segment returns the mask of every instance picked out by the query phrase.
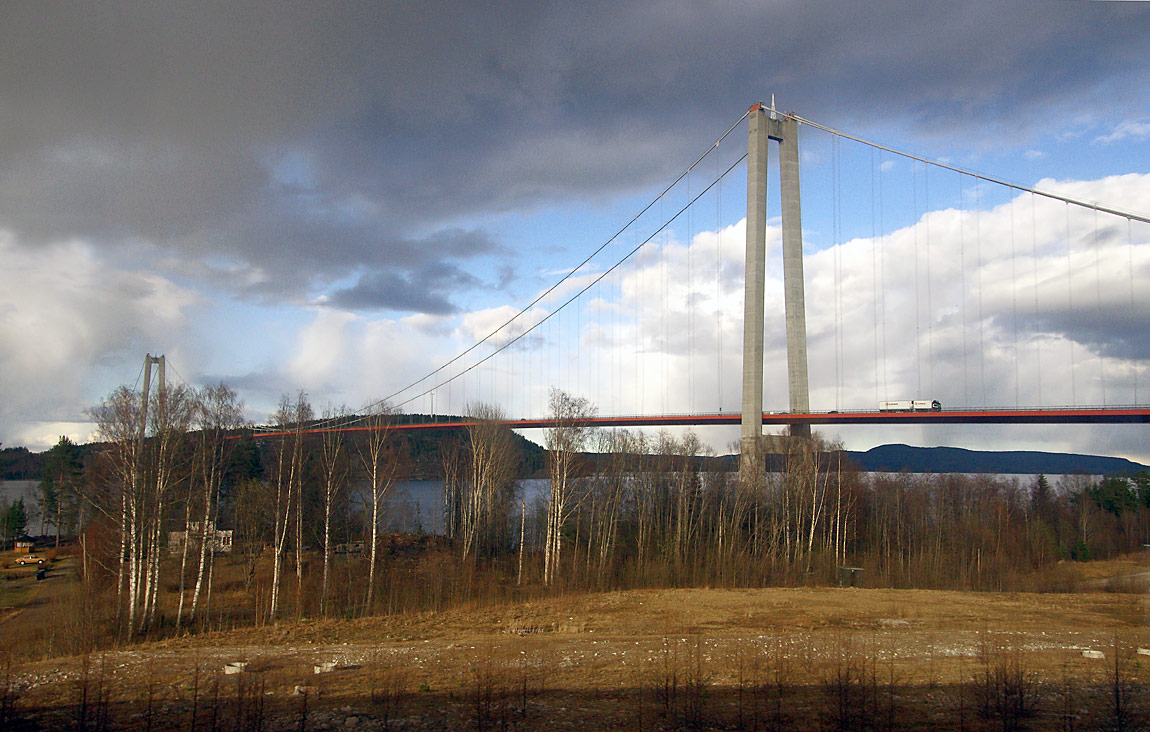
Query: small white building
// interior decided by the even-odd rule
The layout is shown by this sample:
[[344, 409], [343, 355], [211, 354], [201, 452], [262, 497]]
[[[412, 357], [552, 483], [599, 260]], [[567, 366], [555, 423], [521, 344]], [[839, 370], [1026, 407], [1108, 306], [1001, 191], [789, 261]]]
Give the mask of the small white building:
[[[198, 550], [198, 541], [202, 533], [201, 523], [197, 522], [189, 522], [189, 531], [170, 531], [168, 549], [170, 554], [178, 554], [182, 552], [185, 542], [189, 541], [188, 535], [190, 532], [190, 541], [189, 550]], [[233, 545], [233, 530], [220, 530], [214, 527], [208, 528], [206, 536], [210, 550], [215, 554], [224, 553], [231, 553]]]

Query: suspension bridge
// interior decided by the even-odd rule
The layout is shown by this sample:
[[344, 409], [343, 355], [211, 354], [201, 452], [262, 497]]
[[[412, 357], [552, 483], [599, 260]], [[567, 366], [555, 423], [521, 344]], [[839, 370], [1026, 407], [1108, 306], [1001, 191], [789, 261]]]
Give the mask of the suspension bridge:
[[[756, 104], [622, 226], [523, 306], [486, 310], [487, 333], [441, 365], [359, 411], [363, 415], [382, 405], [429, 418], [402, 424], [403, 429], [462, 427], [475, 404], [495, 405], [512, 428], [545, 428], [556, 423], [548, 413], [549, 390], [556, 388], [596, 405], [588, 424], [609, 427], [741, 424], [743, 452], [770, 426], [788, 426], [792, 434], [809, 434], [812, 425], [1148, 423], [1145, 314], [1150, 311], [1150, 217], [1141, 211], [1150, 195], [1137, 175], [1080, 183], [1017, 184], [880, 145], [774, 108]], [[314, 429], [367, 429], [343, 419]], [[778, 166], [770, 165], [772, 144], [777, 144]], [[918, 408], [914, 400], [939, 403], [933, 408]]]

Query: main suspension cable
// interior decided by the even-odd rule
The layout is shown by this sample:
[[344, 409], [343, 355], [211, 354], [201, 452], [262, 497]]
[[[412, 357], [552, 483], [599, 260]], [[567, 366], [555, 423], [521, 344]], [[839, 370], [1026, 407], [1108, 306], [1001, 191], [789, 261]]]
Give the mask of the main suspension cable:
[[1011, 182], [916, 155], [851, 135], [796, 115], [791, 115], [796, 121], [844, 138], [894, 154], [941, 168], [1020, 191], [1029, 193], [1096, 211], [1150, 224], [1150, 214], [1139, 214], [1112, 208]]
[[[629, 260], [644, 246], [665, 230], [714, 186], [719, 182], [715, 179], [674, 213], [657, 231], [653, 232], [616, 262], [593, 279], [560, 304], [552, 313], [548, 313], [544, 318], [505, 343], [497, 349], [452, 378], [456, 378], [478, 368], [496, 355], [531, 333], [544, 322], [550, 322], [554, 316], [562, 312], [566, 307], [579, 298], [601, 280], [613, 273]], [[433, 390], [429, 388], [395, 404], [396, 409], [428, 394]], [[724, 171], [724, 176], [728, 174], [748, 156], [744, 153]]]
[[[629, 221], [567, 273], [496, 328], [464, 350], [429, 373], [384, 397], [368, 403], [360, 411], [366, 413], [384, 404], [389, 404], [396, 398], [439, 374], [497, 336], [502, 331], [532, 309], [580, 271], [598, 255], [614, 242], [641, 217], [657, 203], [663, 201], [664, 197], [697, 166], [721, 144], [752, 112], [748, 109], [704, 152], [657, 195], [639, 210]], [[435, 388], [422, 390], [419, 395], [391, 405], [396, 408], [410, 403], [413, 399], [429, 394]], [[471, 371], [494, 353], [446, 380], [447, 382]], [[732, 169], [745, 158], [745, 154], [728, 169]], [[328, 420], [317, 425], [321, 427], [336, 420]], [[518, 341], [522, 334], [508, 343]], [[501, 346], [494, 354], [502, 351]]]

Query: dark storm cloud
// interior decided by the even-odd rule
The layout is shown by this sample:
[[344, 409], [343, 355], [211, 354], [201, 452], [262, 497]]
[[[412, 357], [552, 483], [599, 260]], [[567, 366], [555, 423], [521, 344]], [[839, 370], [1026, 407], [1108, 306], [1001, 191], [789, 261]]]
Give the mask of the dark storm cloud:
[[409, 274], [406, 278], [392, 271], [378, 271], [363, 275], [354, 286], [338, 290], [332, 294], [327, 304], [344, 309], [357, 310], [378, 310], [409, 311], [440, 315], [454, 313], [459, 309], [452, 304], [444, 289], [456, 290], [464, 288], [472, 288], [480, 284], [477, 279], [453, 266], [440, 263]]
[[1091, 352], [1113, 359], [1140, 361], [1150, 359], [1150, 340], [1145, 336], [1150, 330], [1150, 314], [1133, 310], [1099, 309], [1082, 308], [1075, 311], [1053, 310], [1042, 313], [1035, 326], [1036, 332], [1060, 336], [1088, 348]]
[[[226, 258], [262, 276], [224, 280], [237, 290], [280, 299], [362, 272], [360, 283], [335, 295], [345, 306], [449, 309], [453, 267], [478, 255], [499, 256], [496, 246], [434, 250], [421, 246], [428, 232], [448, 230], [485, 213], [524, 210], [566, 197], [604, 196], [664, 179], [756, 100], [775, 92], [784, 107], [838, 123], [916, 125], [922, 134], [943, 133], [977, 120], [983, 137], [989, 125], [1022, 137], [1037, 112], [1084, 110], [1096, 98], [1144, 112], [1150, 13], [1133, 3], [957, 2], [674, 4], [242, 3], [232, 1], [141, 4], [6, 2], [0, 10], [0, 221], [28, 244], [75, 236], [106, 244], [145, 240], [167, 259]], [[399, 282], [432, 289], [421, 299], [384, 286]], [[431, 261], [453, 260], [441, 279], [425, 276]]]

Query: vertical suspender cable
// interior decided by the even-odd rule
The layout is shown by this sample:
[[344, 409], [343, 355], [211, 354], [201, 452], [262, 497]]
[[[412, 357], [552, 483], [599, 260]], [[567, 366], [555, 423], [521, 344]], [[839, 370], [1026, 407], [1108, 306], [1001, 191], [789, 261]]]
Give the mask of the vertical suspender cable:
[[915, 347], [916, 399], [922, 399], [921, 327], [921, 317], [920, 306], [921, 302], [920, 287], [919, 244], [918, 186], [917, 181], [917, 161], [912, 160], [912, 186], [913, 220], [914, 258], [915, 320]]
[[933, 336], [933, 309], [932, 286], [931, 247], [931, 219], [929, 177], [930, 166], [928, 164], [924, 170], [924, 195], [926, 250], [927, 317], [928, 331], [929, 388], [931, 399], [937, 398], [934, 383]]
[[603, 409], [603, 383], [602, 368], [605, 357], [603, 353], [603, 341], [604, 329], [602, 320], [604, 315], [604, 303], [602, 297], [602, 281], [598, 281], [596, 285], [597, 317], [596, 338], [595, 378], [596, 382], [596, 404]]
[[842, 409], [843, 378], [842, 373], [842, 287], [839, 279], [842, 267], [840, 259], [841, 253], [838, 249], [838, 225], [838, 201], [840, 197], [838, 174], [838, 137], [835, 133], [830, 139], [830, 226], [831, 238], [830, 245], [833, 252], [835, 283], [835, 410]]
[[562, 388], [568, 383], [565, 377], [565, 364], [564, 351], [565, 345], [563, 341], [565, 330], [562, 323], [567, 308], [561, 307], [552, 319], [555, 336], [555, 372], [549, 382], [549, 387]]
[[[638, 409], [640, 414], [645, 414], [645, 386], [638, 380], [641, 369], [641, 358], [644, 363], [646, 359], [644, 320], [647, 310], [646, 306], [645, 267], [641, 261], [642, 254], [636, 257], [637, 281], [637, 293], [635, 299], [636, 341], [638, 354], [637, 354], [635, 367], [637, 383], [641, 384], [638, 390]], [[639, 246], [639, 231], [635, 230], [635, 245]]]
[[[632, 280], [633, 304], [631, 310], [632, 327], [635, 333], [635, 355], [632, 371], [635, 377], [635, 389], [633, 393], [631, 411], [639, 414], [643, 414], [643, 400], [644, 386], [641, 379], [641, 367], [644, 354], [641, 320], [642, 289], [640, 284], [642, 280], [641, 253], [634, 257], [632, 265], [635, 271]], [[636, 232], [636, 242], [638, 242], [638, 232]]]
[[[667, 312], [669, 303], [668, 296], [668, 248], [670, 243], [669, 230], [664, 222], [663, 235], [661, 285], [662, 292], [661, 317], [663, 352], [662, 365], [663, 369], [662, 390], [662, 414], [668, 414], [669, 374], [669, 361], [671, 354], [668, 325], [668, 316]], [[662, 204], [660, 208], [661, 221], [665, 222]]]
[[[1093, 211], [1095, 261], [1096, 283], [1096, 309], [1099, 327], [1102, 325], [1101, 273], [1100, 256], [1101, 242], [1098, 234], [1097, 211]], [[1103, 349], [1099, 346], [1098, 351], [1099, 370], [1100, 374], [1102, 405], [1106, 406], [1108, 402], [1105, 363], [1105, 356]]]
[[871, 215], [872, 291], [874, 350], [875, 382], [875, 403], [879, 402], [886, 395], [880, 396], [880, 384], [879, 371], [880, 367], [879, 346], [879, 315], [878, 264], [877, 245], [878, 233], [876, 227], [876, 206], [877, 202], [874, 155], [875, 150], [872, 146], [870, 150], [871, 162], [870, 166], [871, 180]]
[[879, 155], [879, 163], [878, 188], [879, 200], [878, 204], [880, 236], [879, 255], [879, 264], [882, 325], [881, 329], [882, 345], [882, 370], [884, 398], [889, 400], [886, 315], [885, 301], [887, 292], [885, 286], [885, 252], [887, 244], [887, 233], [885, 229], [885, 218], [883, 152], [880, 148]]
[[563, 384], [563, 306], [555, 307], [556, 302], [562, 299], [556, 296], [552, 301], [551, 317], [547, 319], [547, 373], [543, 391], [543, 408], [545, 413], [549, 410], [551, 399], [551, 390], [561, 388]]
[[839, 273], [840, 287], [838, 295], [838, 311], [837, 315], [839, 347], [839, 361], [838, 365], [839, 379], [839, 400], [842, 401], [842, 394], [845, 390], [845, 332], [842, 291], [843, 253], [842, 249], [844, 244], [843, 231], [842, 201], [843, 197], [842, 162], [841, 137], [835, 136], [834, 140], [835, 148], [835, 175], [837, 179], [837, 191], [834, 203], [836, 219], [835, 245], [839, 258]]
[[[1070, 227], [1069, 203], [1064, 203], [1067, 256], [1067, 291], [1068, 313], [1073, 318], [1074, 312], [1072, 274], [1072, 253]], [[1075, 339], [1072, 334], [1068, 334], [1070, 350], [1072, 406], [1077, 406], [1076, 387], [1076, 370]]]
[[574, 361], [575, 365], [574, 369], [575, 373], [574, 382], [575, 387], [574, 392], [577, 397], [581, 395], [582, 369], [582, 296], [579, 296], [574, 304], [576, 320], [576, 327], [573, 334], [575, 341], [574, 347], [575, 355]]
[[967, 340], [966, 286], [965, 247], [965, 222], [966, 218], [964, 184], [963, 174], [959, 174], [960, 198], [959, 208], [960, 250], [960, 289], [962, 324], [963, 360], [963, 380], [964, 406], [970, 407], [969, 390]]
[[834, 139], [835, 149], [835, 173], [837, 180], [837, 192], [834, 203], [837, 221], [837, 228], [835, 234], [835, 246], [839, 253], [840, 285], [837, 322], [839, 327], [839, 362], [838, 366], [839, 374], [839, 397], [841, 401], [845, 385], [845, 326], [843, 322], [843, 307], [841, 287], [843, 234], [842, 200], [843, 196], [841, 138], [835, 135]]
[[[621, 358], [621, 352], [620, 316], [621, 302], [620, 288], [616, 285], [612, 294], [612, 322], [611, 355], [612, 412], [620, 415], [621, 405], [622, 373], [620, 364]], [[616, 271], [611, 276], [613, 280], [618, 281], [619, 275]]]
[[[1129, 264], [1128, 268], [1130, 305], [1130, 312], [1135, 313], [1135, 295], [1133, 274], [1134, 270], [1134, 247], [1132, 235], [1132, 224], [1131, 219], [1127, 218], [1127, 232]], [[1139, 405], [1139, 370], [1136, 362], [1133, 369], [1134, 377], [1134, 397], [1133, 401], [1134, 405]]]
[[[723, 237], [724, 229], [722, 215], [722, 187], [723, 175], [719, 173], [718, 178], [719, 182], [716, 198], [716, 229], [717, 233], [716, 250], [716, 286], [715, 305], [716, 327], [716, 366], [717, 398], [716, 407], [721, 413], [723, 406], [723, 366], [722, 362], [723, 346], [723, 329], [722, 312], [723, 294], [722, 267]], [[721, 159], [716, 154], [716, 164], [717, 174], [721, 169]]]
[[1033, 282], [1034, 310], [1033, 336], [1035, 342], [1036, 372], [1037, 406], [1044, 406], [1042, 399], [1041, 348], [1041, 340], [1039, 312], [1038, 266], [1036, 213], [1035, 196], [1033, 191], [1030, 195], [1032, 230], [1031, 234], [1032, 248]]
[[[693, 245], [693, 205], [688, 209], [686, 218], [687, 224], [686, 250], [687, 260], [687, 290], [685, 300], [687, 312], [687, 379], [688, 383], [687, 398], [687, 412], [693, 412], [693, 313], [694, 309], [693, 296], [693, 259], [692, 255]], [[686, 181], [687, 200], [691, 201], [691, 177], [689, 172]]]
[[1015, 394], [1014, 405], [1017, 409], [1019, 405], [1019, 393], [1020, 383], [1017, 313], [1016, 243], [1014, 208], [1015, 198], [1012, 193], [1009, 204], [1010, 222], [1011, 265], [1012, 323], [1014, 366], [1014, 390]]
[[984, 337], [982, 275], [983, 263], [981, 257], [981, 204], [980, 193], [977, 181], [974, 186], [976, 237], [976, 282], [978, 298], [979, 365], [980, 374], [981, 405], [984, 409], [987, 405], [985, 371], [985, 341]]

